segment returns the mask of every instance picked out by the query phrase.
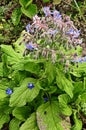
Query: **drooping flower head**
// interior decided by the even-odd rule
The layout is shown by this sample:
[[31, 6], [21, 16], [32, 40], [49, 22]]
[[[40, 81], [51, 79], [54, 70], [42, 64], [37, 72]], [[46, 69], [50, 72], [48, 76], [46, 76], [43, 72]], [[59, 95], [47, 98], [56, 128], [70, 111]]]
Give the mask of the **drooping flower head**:
[[80, 30], [75, 30], [72, 28], [67, 32], [66, 33], [66, 34], [73, 37], [74, 38], [78, 38], [80, 34]]
[[46, 17], [51, 15], [50, 7], [45, 7], [44, 6], [43, 11]]
[[[32, 24], [28, 24], [28, 26], [26, 28], [28, 32], [32, 35], [34, 36], [32, 37], [34, 38], [30, 39], [29, 43], [26, 43], [26, 49], [31, 51], [31, 55], [33, 58], [36, 57], [47, 57], [45, 58], [50, 59], [51, 57], [52, 63], [55, 63], [57, 59], [57, 54], [61, 53], [61, 57], [64, 59], [64, 57], [65, 57], [69, 57], [70, 56], [65, 56], [67, 54], [65, 52], [65, 54], [62, 55], [62, 49], [60, 49], [59, 45], [63, 46], [64, 50], [66, 49], [64, 48], [70, 49], [77, 46], [77, 44], [81, 44], [82, 43], [82, 39], [79, 38], [80, 34], [80, 30], [77, 29], [74, 25], [69, 16], [65, 16], [60, 14], [60, 12], [56, 10], [52, 11], [51, 12], [50, 7], [45, 7], [44, 6], [43, 11], [45, 15], [46, 16], [40, 17], [38, 15], [34, 15]], [[66, 60], [61, 60], [64, 62]], [[34, 30], [33, 34], [32, 31], [32, 30]], [[46, 47], [48, 46], [49, 48]], [[32, 55], [33, 53], [33, 57]], [[60, 59], [59, 61], [61, 61]]]
[[62, 18], [62, 17], [59, 11], [55, 10], [54, 9], [53, 14], [54, 19], [58, 19], [61, 20]]

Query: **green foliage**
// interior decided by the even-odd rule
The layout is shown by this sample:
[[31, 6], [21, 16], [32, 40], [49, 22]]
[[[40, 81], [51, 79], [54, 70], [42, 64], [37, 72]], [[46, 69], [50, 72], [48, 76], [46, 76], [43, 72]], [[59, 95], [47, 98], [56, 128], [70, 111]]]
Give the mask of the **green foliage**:
[[[47, 104], [42, 104], [42, 105], [38, 107], [36, 114], [37, 114], [37, 122], [40, 130], [46, 129], [49, 130], [51, 129], [58, 130], [56, 129], [63, 130], [63, 127], [61, 125], [61, 119], [59, 115], [59, 106], [57, 101], [52, 101], [51, 103], [49, 102], [45, 103]], [[51, 119], [51, 124], [50, 122]]]
[[[86, 63], [78, 63], [78, 67], [77, 68], [76, 64], [70, 62], [70, 66], [69, 67], [67, 71], [65, 65], [66, 60], [67, 59], [63, 57], [64, 62], [60, 61], [62, 60], [61, 58], [60, 51], [67, 55], [68, 59], [71, 60], [69, 55], [76, 53], [80, 56], [82, 50], [80, 46], [76, 46], [76, 51], [74, 48], [70, 50], [65, 49], [64, 45], [59, 45], [58, 41], [52, 44], [55, 45], [57, 51], [56, 56], [56, 62], [52, 62], [52, 61], [51, 57], [47, 58], [42, 56], [40, 51], [39, 53], [39, 57], [35, 58], [36, 54], [36, 49], [35, 51], [26, 49], [23, 37], [23, 33], [18, 40], [11, 46], [12, 45], [1, 45], [1, 50], [2, 54], [0, 64], [0, 128], [1, 130], [4, 124], [9, 122], [9, 130], [44, 130], [44, 129], [48, 130], [52, 129], [57, 130], [64, 130], [63, 120], [67, 117], [73, 116], [73, 120], [74, 124], [73, 126], [69, 125], [65, 125], [70, 129], [75, 130], [81, 130], [82, 128], [82, 122], [79, 118], [79, 113], [82, 112], [85, 116], [86, 112]], [[33, 0], [20, 0], [21, 8], [22, 12], [26, 15], [31, 18], [36, 12], [36, 5], [32, 5]], [[21, 15], [20, 7], [19, 10], [14, 10], [12, 14], [12, 21], [15, 26], [18, 25]], [[47, 43], [45, 43], [46, 38], [44, 39], [39, 39], [38, 43], [43, 45]], [[12, 91], [11, 95], [10, 93], [8, 95], [7, 90], [9, 87]], [[47, 49], [52, 49], [50, 44]], [[30, 82], [32, 86], [27, 87]], [[58, 40], [58, 36], [56, 37], [57, 39], [55, 40]], [[51, 52], [50, 55], [52, 55], [53, 56]], [[48, 1], [43, 1], [46, 2]], [[44, 46], [39, 46], [42, 47]], [[34, 57], [33, 55], [34, 52]], [[62, 44], [62, 40], [61, 43]]]
[[73, 88], [74, 88], [71, 82], [72, 81], [70, 81], [58, 70], [56, 71], [57, 73], [56, 81], [58, 86], [61, 90], [66, 92], [72, 99], [73, 96]]
[[4, 124], [9, 122], [10, 119], [9, 115], [5, 114], [0, 112], [0, 130], [2, 128]]
[[[14, 92], [11, 97], [10, 100], [10, 105], [11, 107], [16, 106], [21, 107], [19, 106], [23, 106], [27, 103], [25, 102], [29, 102], [33, 101], [34, 98], [38, 95], [40, 88], [39, 84], [35, 79], [29, 78], [28, 78], [24, 79], [24, 80], [20, 87], [16, 88], [15, 88]], [[28, 83], [32, 83], [35, 84], [35, 87], [31, 90], [27, 87]]]
[[37, 125], [36, 122], [36, 114], [34, 113], [32, 113], [30, 117], [26, 120], [24, 124], [23, 123], [19, 130], [39, 130]]
[[24, 13], [27, 17], [32, 18], [37, 12], [37, 8], [36, 4], [32, 4], [33, 0], [19, 0], [20, 5], [22, 6], [21, 9], [22, 13]]
[[51, 1], [49, 0], [43, 0], [44, 3], [49, 2]]
[[11, 18], [12, 19], [12, 23], [16, 26], [19, 24], [21, 16], [22, 12], [21, 14], [21, 9], [19, 8], [15, 8], [17, 9], [13, 10]]
[[72, 126], [72, 130], [82, 130], [82, 124], [81, 120], [79, 120], [77, 116], [77, 112], [75, 110], [74, 113], [74, 123], [75, 123], [73, 127]]
[[19, 126], [21, 122], [21, 121], [15, 118], [13, 118], [10, 122], [9, 126], [9, 130], [15, 130], [13, 129], [19, 130]]
[[55, 4], [56, 5], [61, 3], [61, 0], [53, 0], [53, 4]]
[[[45, 128], [50, 130], [50, 128], [55, 130], [59, 129], [60, 130], [64, 130], [64, 128], [62, 124], [63, 120], [62, 115], [69, 117], [73, 114], [73, 119], [75, 124], [72, 126], [67, 124], [67, 127], [71, 128], [74, 130], [79, 130], [82, 128], [82, 124], [81, 120], [79, 120], [78, 116], [78, 112], [82, 112], [81, 111], [85, 114], [86, 110], [85, 104], [86, 100], [86, 79], [85, 74], [84, 75], [84, 79], [81, 74], [85, 73], [84, 69], [85, 67], [85, 63], [81, 64], [80, 63], [78, 68], [77, 69], [76, 65], [72, 65], [72, 63], [70, 68], [74, 67], [74, 71], [72, 72], [64, 72], [64, 66], [60, 64], [58, 63], [60, 62], [54, 63], [53, 64], [51, 60], [45, 60], [45, 58], [41, 57], [39, 58], [41, 59], [33, 59], [29, 54], [25, 56], [23, 56], [23, 54], [25, 50], [24, 44], [23, 42], [20, 46], [19, 44], [22, 40], [22, 34], [19, 39], [13, 45], [13, 47], [9, 45], [1, 45], [2, 55], [2, 62], [0, 62], [0, 78], [1, 76], [0, 83], [0, 112], [4, 112], [5, 113], [0, 113], [2, 117], [1, 119], [0, 117], [0, 128], [2, 128], [4, 123], [5, 123], [9, 122], [10, 118], [10, 114], [14, 115], [9, 124], [9, 130], [14, 130], [12, 129], [16, 128], [16, 130], [22, 130], [26, 129], [31, 130], [41, 130], [45, 129]], [[7, 94], [6, 91], [7, 88], [11, 88], [13, 93], [10, 95]], [[31, 90], [28, 86], [28, 83], [33, 83], [34, 86]], [[49, 100], [45, 101], [44, 101], [45, 96]], [[80, 49], [78, 49], [77, 52], [80, 52]], [[23, 124], [20, 126], [21, 122]], [[67, 52], [64, 49], [65, 53]], [[81, 69], [81, 65], [82, 67], [83, 69]], [[77, 74], [78, 72], [79, 76]]]
[[22, 14], [23, 12], [27, 17], [32, 18], [37, 12], [37, 6], [34, 4], [30, 4], [27, 8], [21, 7]]

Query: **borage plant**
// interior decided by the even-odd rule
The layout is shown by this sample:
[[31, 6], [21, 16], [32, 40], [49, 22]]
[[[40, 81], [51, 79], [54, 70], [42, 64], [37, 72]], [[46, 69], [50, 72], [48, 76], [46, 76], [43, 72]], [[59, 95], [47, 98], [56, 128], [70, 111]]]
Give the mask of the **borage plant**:
[[[61, 17], [63, 16], [57, 10], [51, 11], [49, 7], [44, 7], [43, 9], [45, 16], [39, 18], [36, 14], [33, 18], [33, 22], [27, 25], [26, 30], [22, 32], [20, 38], [11, 46], [5, 45], [1, 45], [2, 55], [2, 62], [0, 62], [0, 78], [1, 76], [0, 83], [0, 128], [2, 128], [5, 123], [9, 123], [9, 130], [66, 130], [70, 129], [75, 130], [82, 130], [82, 121], [78, 118], [80, 118], [80, 113], [83, 113], [84, 117], [86, 114], [86, 99], [85, 101], [86, 93], [86, 87], [85, 89], [86, 78], [85, 77], [86, 73], [83, 69], [84, 65], [86, 68], [86, 63], [82, 64], [79, 62], [86, 61], [86, 57], [80, 57], [82, 49], [79, 45], [82, 43], [82, 39], [79, 39], [80, 31], [76, 29], [73, 23], [68, 16]], [[71, 119], [73, 123], [71, 125]], [[77, 69], [77, 65], [79, 66]]]

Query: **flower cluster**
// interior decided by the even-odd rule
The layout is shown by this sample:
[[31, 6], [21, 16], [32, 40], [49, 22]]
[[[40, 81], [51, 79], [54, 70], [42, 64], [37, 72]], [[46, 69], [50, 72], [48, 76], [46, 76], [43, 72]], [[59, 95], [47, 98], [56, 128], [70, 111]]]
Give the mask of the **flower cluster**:
[[43, 11], [45, 15], [44, 17], [40, 17], [36, 15], [33, 17], [33, 21], [32, 24], [28, 24], [26, 27], [26, 31], [31, 35], [34, 37], [28, 41], [25, 46], [26, 46], [26, 50], [27, 49], [30, 51], [34, 51], [34, 54], [36, 58], [38, 58], [40, 54], [44, 57], [49, 58], [50, 55], [52, 62], [55, 62], [57, 57], [56, 58], [57, 52], [60, 53], [63, 51], [61, 49], [60, 51], [59, 45], [62, 46], [66, 47], [67, 49], [70, 48], [77, 46], [77, 44], [81, 44], [82, 43], [82, 39], [79, 39], [80, 34], [80, 30], [77, 29], [74, 25], [72, 21], [71, 21], [69, 16], [64, 16], [63, 18], [59, 11], [55, 10], [50, 10], [50, 7], [45, 7], [44, 6]]

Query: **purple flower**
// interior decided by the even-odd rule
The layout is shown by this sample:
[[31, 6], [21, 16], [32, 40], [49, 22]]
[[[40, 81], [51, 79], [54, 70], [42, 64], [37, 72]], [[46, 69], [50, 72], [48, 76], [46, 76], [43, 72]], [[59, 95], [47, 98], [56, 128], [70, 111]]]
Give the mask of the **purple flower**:
[[25, 45], [27, 47], [25, 48], [31, 51], [36, 50], [38, 50], [38, 46], [35, 42], [33, 45], [32, 41]]
[[47, 33], [48, 34], [54, 35], [55, 34], [59, 31], [50, 29]]
[[86, 62], [86, 56], [84, 57], [80, 57], [70, 61], [72, 62], [79, 63], [77, 62], [81, 63]]
[[26, 30], [29, 34], [30, 30], [31, 25], [29, 23], [26, 27]]
[[80, 34], [80, 30], [75, 30], [72, 28], [67, 32], [65, 33], [68, 35], [72, 35], [74, 39], [75, 38], [79, 38], [78, 37]]
[[59, 12], [60, 11], [55, 10], [54, 12], [53, 10], [53, 15], [54, 19], [60, 19], [61, 21], [62, 18]]
[[44, 102], [47, 102], [48, 100], [48, 98], [46, 97], [44, 97]]
[[26, 48], [31, 51], [35, 49], [34, 48], [32, 45], [28, 44], [26, 44]]
[[78, 44], [82, 44], [82, 41], [84, 40], [80, 39], [76, 39], [75, 38], [74, 43]]
[[11, 89], [9, 88], [6, 89], [6, 94], [11, 95], [13, 93]]
[[26, 86], [30, 89], [34, 88], [34, 84], [32, 83], [28, 83], [28, 86]]
[[43, 11], [46, 17], [51, 15], [50, 7], [45, 7], [44, 6]]
[[30, 43], [25, 45], [27, 47], [25, 48], [31, 51], [35, 50], [34, 49], [33, 44], [32, 46], [32, 42], [28, 42]]

